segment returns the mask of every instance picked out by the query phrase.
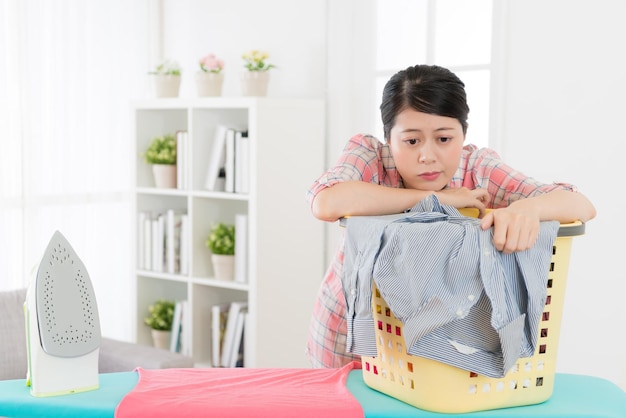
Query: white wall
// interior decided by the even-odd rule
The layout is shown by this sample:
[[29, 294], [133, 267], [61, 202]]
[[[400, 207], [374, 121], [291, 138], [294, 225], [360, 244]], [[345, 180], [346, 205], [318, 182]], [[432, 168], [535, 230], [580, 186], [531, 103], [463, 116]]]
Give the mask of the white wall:
[[[619, 217], [624, 199], [620, 194], [617, 171], [623, 159], [622, 98], [626, 96], [626, 61], [623, 50], [626, 28], [620, 20], [626, 15], [626, 3], [622, 0], [541, 0], [513, 1], [496, 1], [503, 8], [499, 28], [505, 32], [497, 34], [496, 68], [499, 68], [494, 125], [494, 146], [511, 165], [541, 180], [573, 182], [594, 201], [599, 216], [587, 225], [587, 235], [575, 239], [568, 284], [558, 366], [560, 372], [591, 374], [606, 378], [626, 387], [626, 359], [621, 344], [626, 316], [621, 306], [626, 290], [626, 274], [621, 266], [620, 251], [626, 247], [621, 241], [626, 234], [626, 225]], [[241, 68], [240, 53], [252, 48], [267, 50], [279, 68], [273, 72], [269, 95], [288, 97], [326, 97], [328, 106], [327, 132], [328, 160], [333, 161], [350, 134], [363, 130], [359, 123], [365, 124], [362, 109], [354, 105], [359, 98], [357, 66], [358, 50], [352, 50], [367, 33], [361, 25], [363, 11], [357, 0], [310, 1], [270, 0], [262, 2], [239, 0], [226, 2], [182, 0], [164, 0], [164, 55], [179, 60], [185, 69], [181, 96], [194, 96], [192, 75], [196, 70], [196, 60], [208, 52], [214, 52], [226, 59], [226, 80], [224, 96], [240, 95], [237, 78]], [[331, 225], [328, 253], [334, 250], [336, 235]]]
[[269, 62], [278, 66], [272, 70], [268, 95], [279, 97], [295, 97], [324, 98], [326, 93], [326, 1], [311, 1], [267, 0], [261, 1], [239, 0], [220, 1], [210, 0], [164, 0], [163, 15], [164, 42], [163, 55], [179, 61], [183, 68], [183, 80], [181, 86], [181, 97], [196, 97], [193, 75], [199, 70], [198, 60], [209, 53], [214, 53], [225, 60], [223, 96], [241, 96], [239, 78], [243, 68], [242, 54], [252, 49], [264, 50], [270, 54]]
[[626, 2], [622, 0], [551, 0], [505, 1], [506, 34], [502, 45], [504, 56], [501, 112], [503, 117], [496, 147], [511, 165], [543, 181], [565, 181], [573, 183], [593, 201], [598, 212], [597, 218], [588, 223], [585, 236], [574, 239], [557, 368], [561, 371], [601, 376], [626, 387], [626, 358], [623, 345], [626, 316], [624, 297], [626, 293], [626, 271], [624, 264], [626, 228], [621, 207], [626, 201], [622, 194], [624, 150], [624, 121], [626, 89], [626, 55], [624, 51]]

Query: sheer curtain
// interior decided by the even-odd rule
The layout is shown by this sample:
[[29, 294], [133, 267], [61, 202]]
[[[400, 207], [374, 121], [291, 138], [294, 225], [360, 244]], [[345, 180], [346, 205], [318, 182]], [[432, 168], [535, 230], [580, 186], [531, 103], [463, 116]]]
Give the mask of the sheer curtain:
[[135, 252], [130, 246], [131, 137], [130, 100], [144, 96], [149, 46], [150, 13], [149, 0], [129, 2], [125, 0], [90, 1], [0, 0], [0, 125], [2, 137], [0, 151], [0, 291], [26, 286], [52, 234], [57, 229], [63, 233], [87, 267], [97, 295], [103, 334], [124, 339], [131, 339], [130, 330], [122, 327], [134, 314], [130, 312], [134, 288], [131, 278], [130, 258]]

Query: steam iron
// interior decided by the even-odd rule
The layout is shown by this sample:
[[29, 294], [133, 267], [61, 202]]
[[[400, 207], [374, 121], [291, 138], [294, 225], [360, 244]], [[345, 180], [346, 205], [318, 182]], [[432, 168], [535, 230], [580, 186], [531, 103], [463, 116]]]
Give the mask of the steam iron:
[[87, 270], [67, 240], [60, 232], [56, 231], [50, 240], [29, 287], [24, 305], [28, 359], [28, 371], [27, 382], [32, 396], [39, 397], [63, 395], [94, 390], [99, 388], [98, 363], [101, 335], [99, 318], [95, 295]]

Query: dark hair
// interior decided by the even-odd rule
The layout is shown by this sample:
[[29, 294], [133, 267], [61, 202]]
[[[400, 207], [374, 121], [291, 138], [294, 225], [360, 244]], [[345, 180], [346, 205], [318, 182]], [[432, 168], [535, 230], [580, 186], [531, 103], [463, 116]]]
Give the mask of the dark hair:
[[420, 112], [454, 118], [460, 121], [464, 134], [467, 130], [467, 119], [469, 111], [464, 84], [454, 73], [445, 68], [432, 65], [416, 65], [405, 69], [392, 76], [383, 89], [382, 101], [380, 107], [385, 139], [389, 139], [390, 132], [395, 123], [397, 115], [408, 107]]

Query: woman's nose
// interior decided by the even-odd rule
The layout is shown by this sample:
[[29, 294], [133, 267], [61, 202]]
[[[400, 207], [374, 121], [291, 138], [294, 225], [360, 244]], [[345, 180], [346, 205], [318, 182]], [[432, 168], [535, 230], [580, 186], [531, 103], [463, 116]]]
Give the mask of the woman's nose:
[[418, 159], [419, 163], [421, 163], [425, 164], [433, 162], [435, 160], [434, 153], [430, 146], [425, 144], [420, 150]]

